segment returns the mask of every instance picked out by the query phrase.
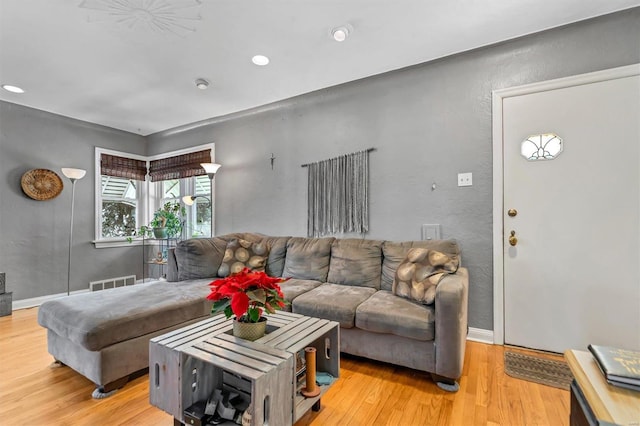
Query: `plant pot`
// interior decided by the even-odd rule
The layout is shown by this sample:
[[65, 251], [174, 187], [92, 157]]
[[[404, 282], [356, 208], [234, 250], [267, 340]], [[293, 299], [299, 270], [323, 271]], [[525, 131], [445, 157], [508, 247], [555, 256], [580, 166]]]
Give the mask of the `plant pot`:
[[261, 317], [257, 323], [243, 322], [238, 321], [237, 318], [234, 318], [233, 323], [233, 335], [236, 337], [251, 341], [254, 341], [262, 337], [266, 334], [266, 326], [267, 322], [265, 317]]
[[153, 233], [155, 238], [162, 239], [164, 239], [168, 237], [167, 231], [166, 227], [156, 227], [158, 228], [153, 228]]

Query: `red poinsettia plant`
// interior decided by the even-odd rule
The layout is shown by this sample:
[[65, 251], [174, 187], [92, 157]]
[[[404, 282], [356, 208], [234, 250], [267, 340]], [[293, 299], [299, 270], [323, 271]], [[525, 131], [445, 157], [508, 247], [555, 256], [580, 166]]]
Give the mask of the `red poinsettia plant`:
[[238, 321], [255, 323], [261, 320], [263, 312], [274, 313], [278, 309], [283, 309], [288, 302], [284, 300], [279, 284], [287, 280], [282, 278], [272, 277], [263, 272], [252, 271], [246, 267], [240, 272], [229, 276], [223, 279], [217, 280], [209, 284], [211, 292], [206, 299], [214, 301], [211, 313], [216, 314], [223, 311], [228, 319], [235, 314]]

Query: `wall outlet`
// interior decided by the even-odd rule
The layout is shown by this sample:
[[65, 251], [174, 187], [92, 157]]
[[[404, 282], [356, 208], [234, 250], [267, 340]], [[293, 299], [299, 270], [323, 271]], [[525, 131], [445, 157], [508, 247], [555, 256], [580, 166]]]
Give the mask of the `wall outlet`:
[[468, 172], [470, 173], [459, 173], [458, 176], [458, 186], [472, 186], [472, 173]]

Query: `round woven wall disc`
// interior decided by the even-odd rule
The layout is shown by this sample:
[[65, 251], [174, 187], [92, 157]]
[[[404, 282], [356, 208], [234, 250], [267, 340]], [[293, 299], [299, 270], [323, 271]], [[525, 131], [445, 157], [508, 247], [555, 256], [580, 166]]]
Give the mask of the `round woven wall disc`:
[[21, 185], [22, 189], [26, 195], [35, 200], [49, 200], [54, 198], [60, 194], [63, 188], [63, 183], [59, 175], [57, 175], [54, 171], [46, 169], [33, 169], [24, 173], [21, 179]]

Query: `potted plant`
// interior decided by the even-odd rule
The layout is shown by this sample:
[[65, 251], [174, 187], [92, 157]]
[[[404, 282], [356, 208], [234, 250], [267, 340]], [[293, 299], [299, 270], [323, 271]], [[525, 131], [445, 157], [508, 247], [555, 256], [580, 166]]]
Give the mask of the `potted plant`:
[[[180, 233], [182, 229], [186, 212], [184, 207], [177, 202], [166, 202], [163, 206], [156, 211], [153, 218], [148, 225], [141, 226], [135, 233], [138, 236], [142, 236], [148, 238], [152, 236], [162, 239], [174, 237]], [[133, 237], [127, 237], [128, 242], [133, 242]]]
[[223, 279], [217, 280], [209, 284], [211, 292], [206, 299], [214, 301], [211, 313], [215, 314], [223, 312], [228, 319], [234, 314], [233, 330], [234, 336], [250, 340], [255, 340], [263, 336], [266, 331], [266, 319], [263, 315], [264, 310], [268, 313], [275, 313], [276, 310], [281, 309], [287, 304], [278, 284], [287, 280], [282, 278], [272, 277], [263, 272], [253, 271], [245, 267], [241, 272], [229, 276]]
[[172, 238], [179, 234], [182, 230], [183, 222], [183, 218], [185, 214], [185, 208], [178, 202], [170, 202], [165, 203], [163, 206], [154, 212], [154, 216], [149, 225], [143, 232], [148, 232], [150, 227], [153, 231], [153, 233], [156, 238]]

